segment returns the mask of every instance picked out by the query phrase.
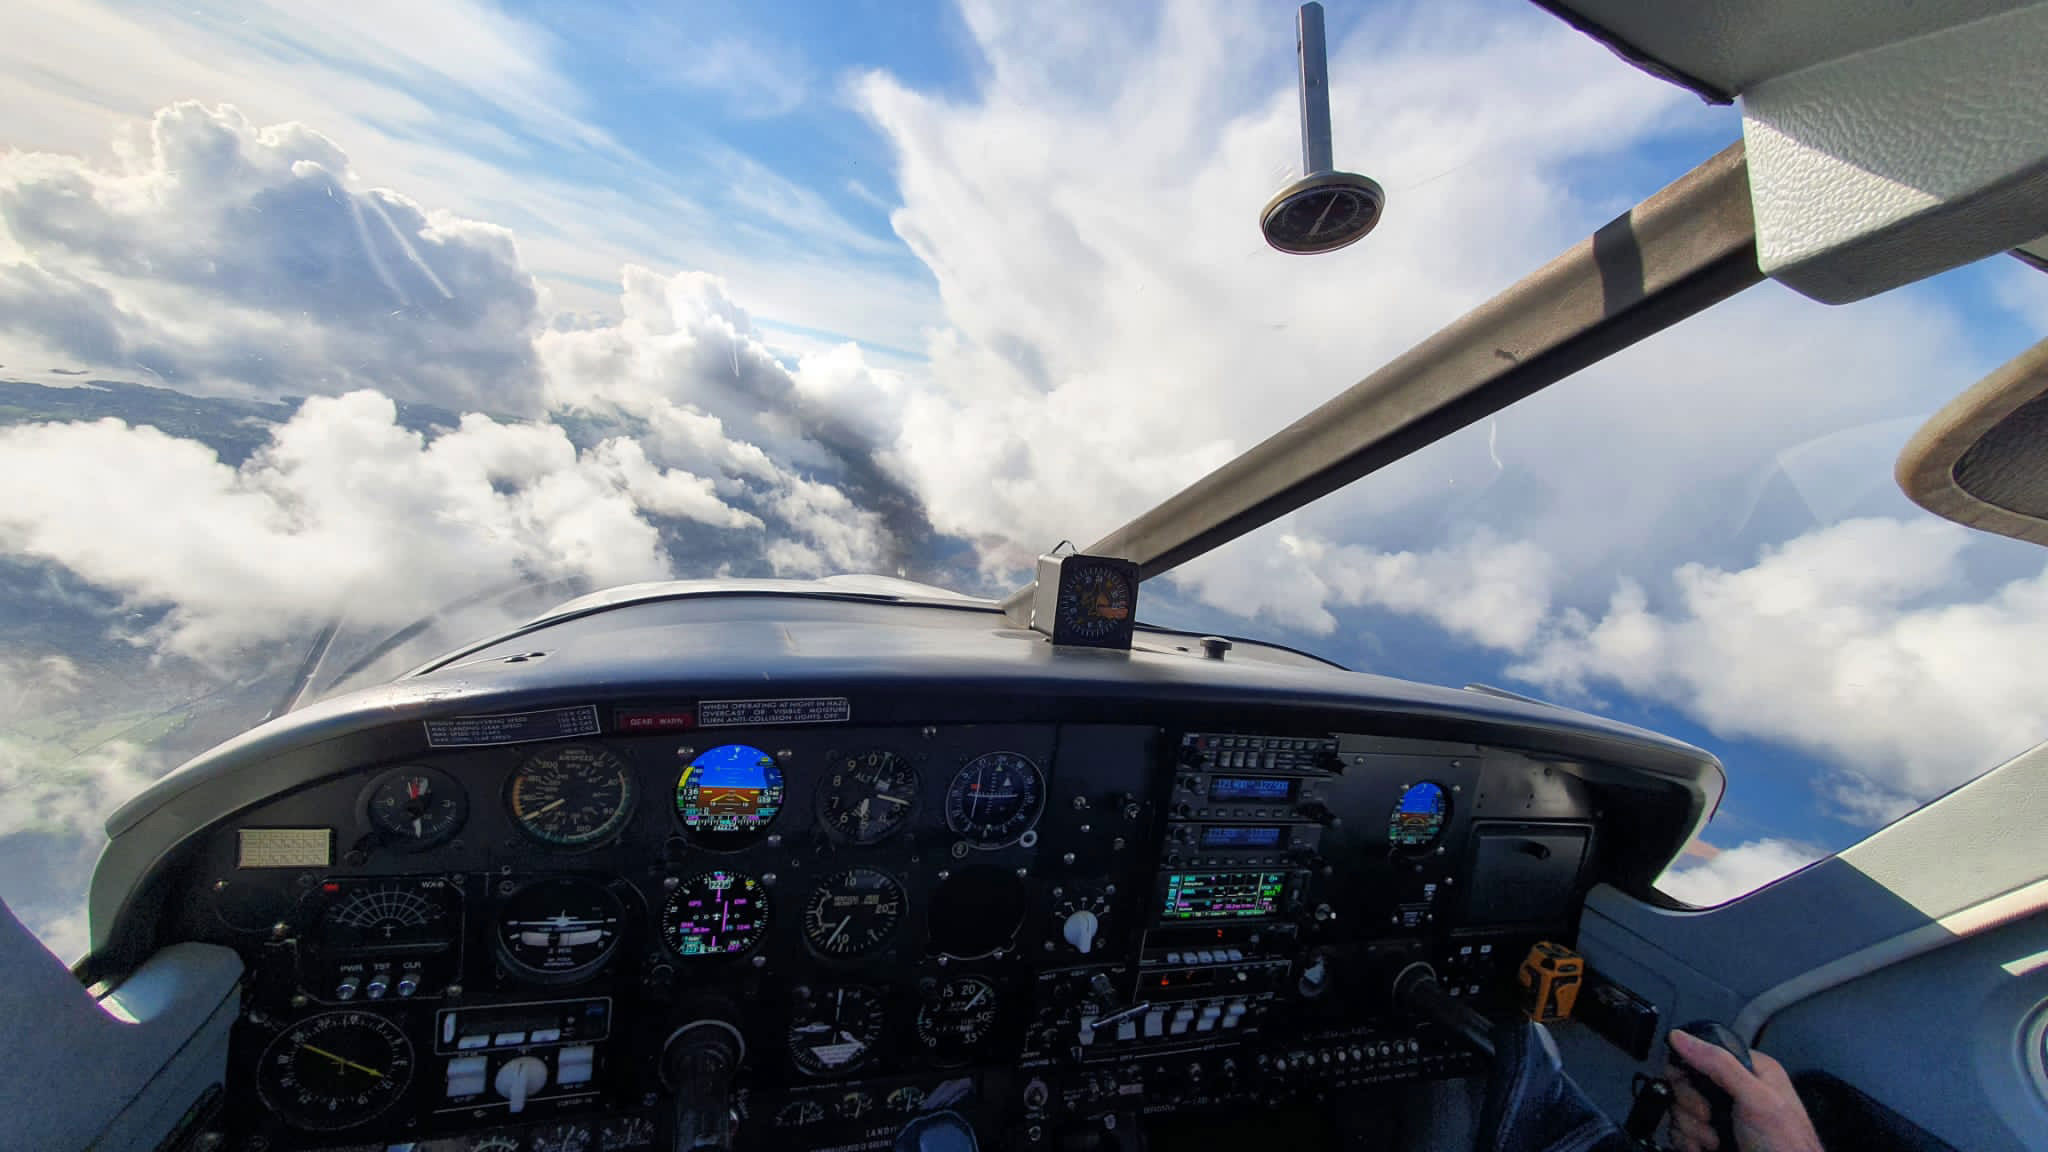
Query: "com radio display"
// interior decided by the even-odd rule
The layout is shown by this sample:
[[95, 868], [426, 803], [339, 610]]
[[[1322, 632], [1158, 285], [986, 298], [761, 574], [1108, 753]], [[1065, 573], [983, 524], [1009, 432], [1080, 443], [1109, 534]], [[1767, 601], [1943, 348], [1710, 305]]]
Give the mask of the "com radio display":
[[1211, 801], [1286, 803], [1293, 798], [1296, 783], [1294, 779], [1275, 777], [1212, 776], [1209, 780], [1208, 797]]
[[1284, 829], [1276, 825], [1244, 825], [1219, 824], [1202, 826], [1198, 845], [1204, 849], [1242, 849], [1279, 847], [1283, 843]]
[[1286, 873], [1278, 871], [1250, 872], [1206, 872], [1172, 873], [1167, 875], [1161, 917], [1168, 921], [1201, 921], [1263, 918], [1279, 915], [1286, 883]]

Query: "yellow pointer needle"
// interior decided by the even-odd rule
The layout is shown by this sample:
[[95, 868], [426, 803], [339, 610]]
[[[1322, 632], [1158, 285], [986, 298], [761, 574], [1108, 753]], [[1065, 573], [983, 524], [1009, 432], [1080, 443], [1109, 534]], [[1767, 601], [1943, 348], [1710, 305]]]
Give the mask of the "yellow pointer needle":
[[528, 818], [540, 815], [562, 806], [566, 803], [566, 798], [558, 798], [552, 802], [537, 809], [527, 814]]
[[299, 1047], [305, 1050], [334, 1061], [343, 1066], [359, 1070], [379, 1079], [384, 1077], [383, 1073], [371, 1067], [353, 1061], [334, 1053], [325, 1050], [311, 1044], [303, 1044]]

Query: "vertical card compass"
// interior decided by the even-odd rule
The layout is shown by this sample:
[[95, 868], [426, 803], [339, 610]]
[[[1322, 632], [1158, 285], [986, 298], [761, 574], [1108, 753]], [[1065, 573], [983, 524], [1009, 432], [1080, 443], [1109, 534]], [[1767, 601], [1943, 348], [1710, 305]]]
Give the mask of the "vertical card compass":
[[1055, 644], [1099, 648], [1128, 649], [1132, 643], [1139, 577], [1137, 564], [1117, 558], [1074, 554], [1063, 557], [1045, 556], [1040, 558], [1032, 624], [1035, 629], [1048, 634]]

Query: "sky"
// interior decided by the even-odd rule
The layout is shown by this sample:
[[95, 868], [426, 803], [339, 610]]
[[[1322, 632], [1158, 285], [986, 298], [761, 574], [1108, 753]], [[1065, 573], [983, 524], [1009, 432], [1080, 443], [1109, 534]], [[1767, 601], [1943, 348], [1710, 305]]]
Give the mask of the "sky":
[[[1295, 419], [1739, 137], [1739, 116], [1643, 75], [1532, 6], [1492, 0], [1328, 4], [1335, 157], [1388, 189], [1379, 230], [1340, 254], [1301, 259], [1265, 248], [1256, 213], [1300, 167], [1291, 3], [906, 3], [499, 6], [472, 0], [152, 5], [24, 0], [0, 56], [0, 378], [69, 386], [94, 377], [292, 407], [246, 459], [146, 422], [33, 420], [0, 430], [0, 559], [31, 575], [4, 584], [0, 790], [24, 799], [0, 823], [0, 857], [43, 862], [0, 891], [61, 952], [83, 940], [77, 905], [105, 812], [174, 761], [129, 715], [254, 688], [335, 615], [373, 636], [511, 579], [588, 587], [673, 576], [899, 574], [979, 594], [1001, 593], [1058, 540], [1091, 541]], [[2048, 575], [2038, 551], [1929, 518], [1896, 492], [1890, 464], [1921, 420], [2048, 327], [2048, 279], [2002, 257], [1858, 304], [1830, 309], [1767, 283], [1147, 586], [1141, 618], [1281, 641], [1368, 670], [1439, 683], [1489, 682], [1666, 731], [1723, 757], [1731, 787], [1702, 847], [1664, 882], [1685, 900], [1723, 900], [1845, 845], [2040, 740], [2048, 702]], [[477, 601], [433, 635], [451, 645], [491, 620]], [[55, 604], [86, 633], [36, 630]]]

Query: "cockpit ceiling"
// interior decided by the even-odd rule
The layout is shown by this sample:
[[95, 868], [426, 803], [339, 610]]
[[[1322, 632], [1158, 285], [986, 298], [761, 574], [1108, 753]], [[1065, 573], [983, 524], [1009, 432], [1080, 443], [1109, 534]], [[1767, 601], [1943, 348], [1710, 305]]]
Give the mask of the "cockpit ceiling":
[[1937, 5], [1849, 2], [1838, 0], [1537, 0], [1539, 5], [1607, 45], [1632, 64], [1715, 102], [1727, 102], [1757, 83], [1825, 62], [2026, 6], [2022, 0], [1959, 0]]

